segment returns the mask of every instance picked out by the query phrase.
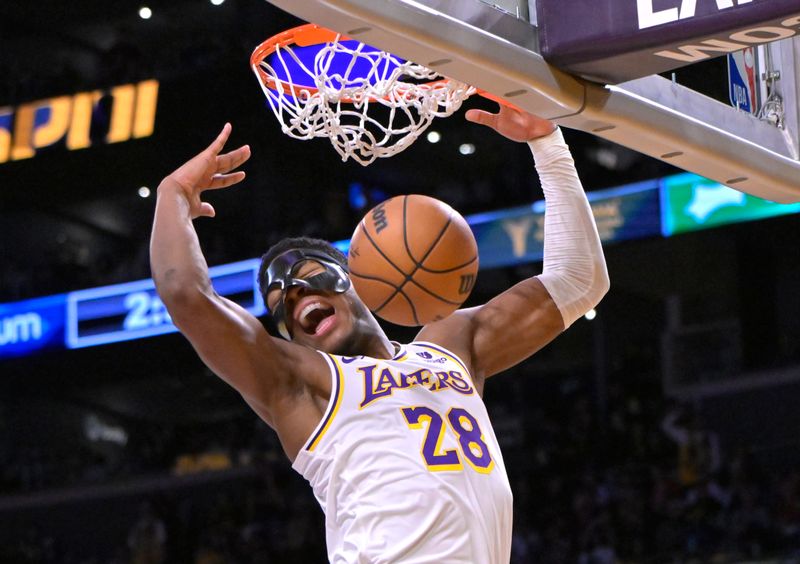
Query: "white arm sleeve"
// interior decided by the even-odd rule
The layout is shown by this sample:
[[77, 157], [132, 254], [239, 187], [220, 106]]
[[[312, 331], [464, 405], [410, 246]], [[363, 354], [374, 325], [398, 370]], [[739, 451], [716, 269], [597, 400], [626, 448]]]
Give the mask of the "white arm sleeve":
[[543, 273], [538, 277], [550, 295], [562, 315], [566, 328], [597, 304], [609, 288], [609, 280], [600, 240], [591, 209], [576, 171], [573, 159], [564, 140], [561, 130], [557, 128], [552, 134], [529, 142], [545, 196], [545, 211]]

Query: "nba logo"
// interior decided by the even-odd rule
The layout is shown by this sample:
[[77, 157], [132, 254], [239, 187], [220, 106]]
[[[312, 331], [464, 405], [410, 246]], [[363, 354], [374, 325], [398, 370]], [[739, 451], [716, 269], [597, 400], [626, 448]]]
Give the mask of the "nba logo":
[[728, 54], [729, 96], [731, 105], [743, 111], [753, 114], [757, 114], [759, 110], [757, 99], [757, 94], [756, 51], [754, 47], [750, 47], [735, 53]]

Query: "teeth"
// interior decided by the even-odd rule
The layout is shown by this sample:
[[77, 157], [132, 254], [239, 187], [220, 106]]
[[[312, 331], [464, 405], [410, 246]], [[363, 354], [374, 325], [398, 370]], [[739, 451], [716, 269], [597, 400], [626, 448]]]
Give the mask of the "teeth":
[[298, 317], [300, 320], [304, 320], [308, 314], [318, 309], [323, 309], [323, 305], [319, 302], [314, 302], [305, 306], [301, 311]]

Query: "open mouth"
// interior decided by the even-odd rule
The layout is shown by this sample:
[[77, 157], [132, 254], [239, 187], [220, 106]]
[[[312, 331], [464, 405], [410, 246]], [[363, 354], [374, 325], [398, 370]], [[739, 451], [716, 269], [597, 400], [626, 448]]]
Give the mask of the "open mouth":
[[305, 305], [296, 318], [298, 326], [307, 334], [312, 335], [318, 334], [319, 330], [327, 328], [330, 324], [329, 322], [325, 323], [325, 321], [332, 317], [335, 313], [335, 309], [318, 301], [314, 301]]

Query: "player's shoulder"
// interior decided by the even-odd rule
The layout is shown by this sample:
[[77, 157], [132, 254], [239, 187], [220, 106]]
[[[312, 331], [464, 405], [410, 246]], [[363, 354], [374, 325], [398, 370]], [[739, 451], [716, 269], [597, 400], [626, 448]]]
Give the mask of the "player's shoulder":
[[423, 363], [432, 363], [437, 364], [454, 363], [462, 370], [469, 372], [468, 364], [457, 351], [452, 350], [445, 344], [429, 341], [416, 339], [407, 345], [407, 356]]
[[329, 354], [314, 348], [279, 339], [272, 338], [278, 349], [278, 353], [281, 357], [281, 366], [278, 370], [279, 374], [266, 375], [273, 377], [265, 379], [283, 381], [289, 394], [296, 394], [301, 387], [309, 387], [313, 391], [326, 395], [330, 393], [330, 384], [331, 362]]
[[475, 312], [478, 308], [467, 308], [458, 310], [443, 320], [430, 323], [421, 329], [411, 344], [421, 345], [426, 344], [441, 348], [459, 359], [466, 367], [471, 369], [473, 364], [472, 351], [472, 340], [474, 333]]

